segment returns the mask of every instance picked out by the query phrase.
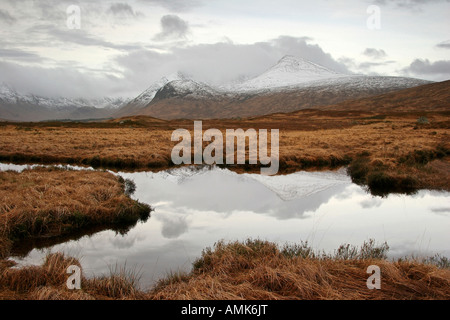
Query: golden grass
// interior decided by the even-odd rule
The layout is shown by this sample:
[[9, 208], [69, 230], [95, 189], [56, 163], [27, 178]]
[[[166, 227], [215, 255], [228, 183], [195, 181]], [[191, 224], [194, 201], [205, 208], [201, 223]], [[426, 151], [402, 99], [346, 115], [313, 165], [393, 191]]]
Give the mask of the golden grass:
[[[416, 261], [388, 261], [379, 254], [385, 249], [365, 244], [358, 255], [347, 257], [337, 254], [333, 256], [312, 255], [306, 246], [297, 251], [281, 249], [273, 243], [257, 240], [248, 240], [244, 242], [225, 243], [220, 241], [213, 249], [207, 248], [195, 263], [191, 273], [182, 275], [178, 274], [161, 280], [157, 286], [145, 292], [138, 289], [135, 274], [126, 272], [122, 269], [105, 277], [88, 279], [82, 276], [81, 290], [68, 290], [65, 284], [68, 276], [65, 272], [69, 265], [80, 265], [75, 259], [59, 254], [49, 255], [43, 265], [13, 269], [8, 266], [0, 264], [0, 299], [64, 300], [105, 299], [162, 300], [412, 300], [448, 300], [450, 296], [450, 269], [442, 269], [427, 263]], [[366, 283], [369, 276], [366, 269], [372, 265], [378, 265], [381, 270], [381, 290], [369, 290]]]
[[[301, 166], [301, 160], [310, 160], [351, 157], [367, 150], [373, 159], [381, 159], [387, 162], [393, 162], [399, 157], [417, 149], [433, 149], [441, 143], [448, 143], [450, 122], [447, 116], [439, 114], [429, 115], [430, 125], [417, 126], [418, 115], [383, 115], [382, 119], [377, 119], [376, 114], [337, 112], [303, 111], [297, 113], [276, 115], [239, 121], [225, 120], [213, 120], [203, 121], [203, 129], [216, 128], [223, 130], [237, 128], [253, 128], [280, 129], [280, 157], [290, 167]], [[105, 128], [81, 127], [64, 126], [60, 127], [47, 127], [43, 124], [26, 130], [19, 130], [15, 125], [0, 126], [0, 157], [3, 161], [12, 160], [21, 160], [48, 163], [56, 162], [69, 163], [103, 164], [112, 167], [116, 165], [120, 168], [143, 169], [151, 167], [163, 168], [171, 165], [170, 154], [176, 143], [171, 141], [171, 133], [178, 128], [186, 128], [192, 131], [193, 121], [177, 121], [165, 122], [164, 126], [152, 122], [146, 123], [146, 118], [138, 117], [131, 121], [131, 126]]]
[[138, 203], [125, 194], [125, 187], [123, 179], [107, 172], [79, 171], [66, 170], [54, 168], [38, 168], [31, 170], [26, 170], [21, 173], [13, 172], [0, 172], [0, 258], [7, 256], [12, 243], [23, 238], [36, 237], [56, 237], [89, 227], [98, 225], [107, 227], [113, 225], [135, 223], [140, 219], [145, 219], [150, 214], [150, 208], [146, 205]]
[[[394, 180], [412, 176], [415, 188], [422, 188], [450, 190], [450, 175], [445, 166], [427, 165], [440, 157], [442, 162], [449, 164], [448, 156], [450, 148], [449, 134], [450, 121], [447, 112], [405, 113], [377, 113], [373, 112], [304, 110], [288, 114], [280, 114], [241, 120], [211, 120], [203, 121], [203, 129], [216, 128], [221, 129], [225, 134], [225, 129], [247, 128], [280, 129], [280, 173], [284, 174], [301, 170], [316, 170], [335, 168], [348, 165], [362, 156], [368, 159], [371, 169], [387, 172]], [[76, 124], [49, 123], [4, 125], [0, 126], [0, 161], [83, 164], [99, 167], [139, 170], [160, 170], [172, 167], [171, 156], [172, 149], [177, 143], [171, 141], [171, 135], [174, 129], [185, 128], [193, 132], [193, 122], [185, 120], [166, 121], [143, 117], [133, 117], [101, 123]], [[440, 154], [438, 157], [428, 157], [425, 162], [405, 161], [417, 152]], [[237, 171], [257, 171], [258, 167], [247, 165], [231, 168]], [[418, 118], [425, 115], [429, 123], [423, 124], [418, 122]], [[368, 178], [361, 183], [368, 184]], [[438, 149], [444, 152], [437, 153]]]

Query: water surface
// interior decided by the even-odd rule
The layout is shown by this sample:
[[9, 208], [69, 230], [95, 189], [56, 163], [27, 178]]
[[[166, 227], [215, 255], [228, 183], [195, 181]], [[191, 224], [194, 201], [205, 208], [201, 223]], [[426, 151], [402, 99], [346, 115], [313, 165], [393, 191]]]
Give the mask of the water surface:
[[[222, 239], [231, 241], [257, 238], [276, 242], [281, 244], [308, 241], [313, 248], [331, 253], [344, 242], [359, 246], [365, 241], [373, 239], [380, 243], [387, 241], [390, 247], [390, 257], [417, 256], [432, 256], [437, 253], [450, 258], [450, 194], [446, 192], [421, 191], [413, 195], [391, 195], [385, 198], [374, 197], [352, 182], [343, 169], [336, 172], [303, 172], [282, 176], [268, 177], [255, 174], [237, 174], [225, 169], [213, 168], [192, 169], [183, 168], [155, 173], [120, 173], [124, 178], [133, 180], [137, 187], [133, 198], [151, 205], [155, 210], [147, 223], [140, 223], [126, 234], [122, 235], [112, 231], [105, 231], [43, 249], [34, 249], [26, 257], [13, 257], [20, 264], [40, 264], [48, 252], [62, 252], [80, 258], [86, 276], [108, 274], [111, 267], [124, 265], [141, 270], [143, 287], [149, 286], [170, 271], [190, 271], [192, 262], [201, 254], [203, 249]], [[11, 169], [22, 170], [25, 166], [0, 165], [0, 170]]]

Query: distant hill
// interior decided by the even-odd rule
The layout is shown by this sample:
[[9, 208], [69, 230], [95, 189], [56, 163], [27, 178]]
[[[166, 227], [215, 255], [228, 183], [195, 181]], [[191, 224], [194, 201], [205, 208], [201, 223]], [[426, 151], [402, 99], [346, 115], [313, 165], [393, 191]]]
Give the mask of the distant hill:
[[6, 84], [0, 84], [0, 118], [12, 121], [32, 121], [55, 120], [68, 119], [75, 120], [108, 118], [114, 112], [125, 104], [129, 100], [120, 98], [116, 99], [109, 98], [97, 99], [70, 99], [61, 97], [59, 98], [52, 98], [20, 93], [10, 86]]

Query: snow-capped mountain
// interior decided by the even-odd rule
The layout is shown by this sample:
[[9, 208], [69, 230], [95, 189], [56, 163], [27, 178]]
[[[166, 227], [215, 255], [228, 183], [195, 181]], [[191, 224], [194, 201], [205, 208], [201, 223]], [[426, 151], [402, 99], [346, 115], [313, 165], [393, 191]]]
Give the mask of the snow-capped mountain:
[[0, 102], [13, 104], [16, 103], [27, 103], [32, 105], [54, 109], [61, 109], [73, 107], [86, 107], [103, 109], [104, 108], [110, 108], [115, 109], [119, 108], [129, 101], [129, 99], [121, 98], [112, 98], [106, 97], [98, 99], [91, 99], [79, 98], [75, 99], [60, 97], [52, 98], [39, 96], [32, 94], [23, 94], [19, 93], [9, 85], [5, 84], [0, 84]]
[[348, 75], [340, 74], [329, 69], [304, 59], [291, 56], [284, 56], [278, 63], [262, 74], [254, 78], [248, 80], [238, 85], [234, 86], [230, 89], [240, 92], [252, 91], [271, 90], [300, 85], [320, 80], [331, 79], [335, 79], [344, 77], [348, 77]]
[[188, 101], [201, 101], [213, 101], [223, 95], [219, 90], [204, 83], [192, 80], [182, 73], [178, 72], [166, 77], [162, 78], [153, 84], [139, 96], [131, 101], [124, 107], [113, 114], [114, 117], [120, 117], [135, 114], [139, 114], [147, 107], [153, 103], [166, 100], [173, 99]]
[[129, 103], [138, 107], [144, 107], [148, 105], [153, 99], [158, 91], [170, 82], [180, 80], [184, 80], [188, 78], [181, 72], [177, 72], [162, 78], [154, 83], [147, 89], [141, 94], [137, 97], [129, 102]]
[[23, 94], [16, 91], [12, 86], [4, 83], [0, 85], [0, 118], [17, 121], [36, 121], [47, 120], [70, 119], [78, 120], [83, 119], [109, 117], [110, 114], [119, 109], [128, 103], [129, 99], [121, 98], [110, 98], [108, 97], [96, 99], [87, 99], [83, 98], [75, 99], [60, 97], [53, 98], [49, 97], [44, 97], [32, 94]]
[[183, 79], [172, 81], [167, 84], [156, 92], [154, 99], [157, 100], [171, 98], [191, 98], [195, 99], [208, 98], [212, 99], [220, 94], [219, 92], [208, 85], [185, 78]]

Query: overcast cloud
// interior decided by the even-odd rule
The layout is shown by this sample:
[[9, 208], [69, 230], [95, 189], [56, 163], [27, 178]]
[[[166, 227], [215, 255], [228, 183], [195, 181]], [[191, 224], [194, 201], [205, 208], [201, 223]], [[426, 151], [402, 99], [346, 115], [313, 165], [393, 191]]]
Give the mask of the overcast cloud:
[[209, 0], [139, 0], [144, 3], [155, 6], [161, 6], [166, 8], [173, 12], [183, 12], [195, 10], [197, 8], [201, 6], [206, 2]]
[[[417, 77], [429, 80], [441, 81], [450, 79], [448, 51], [450, 47], [448, 37], [450, 0], [425, 1], [421, 0], [349, 0], [345, 2], [322, 0], [315, 1], [221, 0], [206, 1], [198, 0], [121, 0], [117, 1], [57, 0], [24, 1], [2, 0], [0, 6], [0, 82], [9, 83], [18, 90], [43, 95], [90, 96], [135, 96], [166, 74], [181, 71], [199, 81], [219, 85], [258, 75], [269, 68], [285, 55], [295, 55], [325, 66], [338, 72]], [[81, 29], [69, 29], [67, 25], [68, 14], [66, 10], [69, 5], [78, 5], [81, 11]], [[368, 6], [374, 4], [380, 7], [381, 29], [369, 30], [367, 26]]]
[[373, 48], [368, 48], [362, 53], [368, 57], [375, 59], [382, 59], [386, 57], [387, 55], [385, 51], [381, 49], [380, 50]]
[[153, 40], [160, 41], [175, 39], [185, 39], [189, 31], [189, 27], [188, 23], [176, 15], [166, 15], [161, 18], [161, 25], [162, 31], [155, 36]]
[[427, 59], [423, 60], [421, 59], [417, 59], [411, 63], [409, 67], [405, 68], [404, 71], [409, 75], [422, 77], [426, 77], [430, 75], [440, 75], [445, 76], [450, 74], [450, 60], [444, 60], [433, 62], [431, 62]]
[[439, 47], [437, 48], [450, 49], [450, 40], [446, 41], [440, 43], [435, 46]]
[[116, 16], [123, 18], [131, 17], [136, 18], [134, 17], [144, 16], [144, 14], [143, 13], [134, 11], [132, 7], [129, 4], [125, 3], [112, 3], [108, 11], [110, 13]]
[[8, 11], [0, 9], [0, 23], [5, 24], [11, 24], [17, 21], [16, 20], [12, 15], [11, 17], [11, 15]]
[[432, 4], [441, 3], [450, 3], [450, 0], [377, 0], [373, 1], [373, 3], [381, 5], [391, 5], [395, 6], [399, 8], [418, 9], [422, 9], [424, 6]]

